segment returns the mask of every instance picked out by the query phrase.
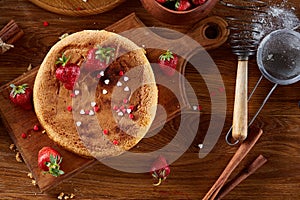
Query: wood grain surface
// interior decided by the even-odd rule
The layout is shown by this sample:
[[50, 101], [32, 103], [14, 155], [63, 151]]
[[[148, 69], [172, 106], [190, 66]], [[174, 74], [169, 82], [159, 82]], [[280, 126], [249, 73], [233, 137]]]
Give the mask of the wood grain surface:
[[42, 8], [48, 11], [53, 12], [59, 14], [71, 16], [85, 16], [97, 14], [105, 12], [110, 10], [124, 2], [125, 0], [89, 0], [83, 1], [85, 0], [50, 0], [52, 1], [44, 0], [29, 0], [29, 1]]
[[[42, 134], [42, 130], [35, 132], [31, 129], [35, 124], [39, 124], [38, 120], [33, 110], [28, 111], [18, 108], [13, 105], [8, 97], [11, 90], [10, 84], [20, 85], [26, 83], [32, 87], [38, 70], [38, 66], [0, 88], [0, 104], [3, 105], [0, 109], [0, 113], [12, 139], [18, 150], [21, 154], [24, 161], [35, 179], [38, 186], [43, 192], [51, 189], [58, 184], [63, 181], [82, 171], [96, 162], [92, 159], [85, 159], [58, 147], [46, 134]], [[165, 123], [173, 119], [176, 115], [180, 114], [180, 110], [188, 109], [190, 107], [184, 91], [180, 91], [179, 99], [173, 94], [171, 90], [158, 84], [159, 93], [158, 104], [165, 108], [165, 115], [157, 114], [153, 123], [150, 129], [150, 132], [159, 128]], [[43, 173], [37, 166], [37, 157], [38, 151], [44, 146], [48, 146], [53, 147], [60, 152], [64, 160], [61, 167], [64, 169], [65, 175], [58, 178], [43, 175]], [[135, 28], [146, 27], [136, 16], [134, 12], [106, 28], [105, 29], [116, 33], [120, 33]], [[215, 40], [197, 37], [197, 40], [204, 48], [209, 49], [215, 48], [223, 44], [227, 37], [221, 37]], [[161, 49], [153, 49], [147, 50], [146, 55], [151, 63], [155, 63], [161, 53]], [[212, 15], [201, 23], [194, 25], [199, 27], [194, 29], [200, 32], [204, 32], [203, 27], [217, 20], [216, 24], [220, 19]], [[182, 83], [181, 76], [174, 76], [172, 77], [174, 88], [183, 88]], [[155, 75], [155, 79], [160, 81], [167, 77], [156, 69]], [[185, 66], [184, 58], [183, 60], [177, 64], [177, 70], [183, 73]], [[147, 41], [151, 38], [149, 36], [136, 44], [149, 44], [153, 41]], [[20, 134], [24, 132], [30, 137], [30, 141], [23, 139]], [[220, 33], [221, 36], [227, 36], [226, 26], [221, 27], [225, 33]], [[171, 43], [173, 40], [164, 39], [166, 43]], [[67, 165], [70, 161], [73, 165]], [[149, 150], [144, 147], [145, 152]], [[134, 37], [138, 37], [136, 33]], [[195, 31], [191, 33], [195, 34]]]
[[[202, 107], [200, 124], [198, 133], [189, 149], [175, 162], [171, 166], [171, 173], [167, 180], [159, 187], [152, 187], [153, 180], [148, 173], [136, 174], [121, 172], [98, 163], [59, 185], [48, 193], [41, 193], [39, 189], [31, 184], [31, 179], [27, 177], [28, 170], [25, 164], [16, 162], [14, 152], [8, 148], [12, 141], [1, 119], [0, 126], [0, 199], [57, 199], [59, 192], [74, 193], [78, 199], [201, 199], [217, 179], [236, 150], [238, 146], [230, 147], [225, 142], [224, 137], [232, 122], [232, 118], [237, 58], [231, 52], [229, 44], [225, 44], [217, 49], [209, 51], [221, 74], [224, 82], [227, 101], [226, 119], [222, 134], [213, 150], [203, 159], [198, 158], [198, 144], [202, 142], [210, 121], [210, 95], [204, 82], [193, 67], [187, 66], [185, 74], [198, 96], [198, 102]], [[300, 133], [299, 123], [300, 110], [298, 106], [300, 83], [278, 87], [272, 95], [254, 124], [264, 130], [264, 134], [250, 153], [232, 175], [234, 176], [261, 153], [268, 159], [268, 163], [233, 190], [223, 199], [300, 199], [300, 194], [298, 190], [300, 183]], [[24, 38], [15, 43], [15, 48], [0, 56], [0, 80], [1, 86], [26, 72], [29, 63], [35, 68], [39, 65], [50, 48], [63, 33], [79, 31], [85, 29], [103, 29], [133, 12], [148, 26], [160, 26], [170, 28], [185, 33], [189, 31], [190, 26], [173, 26], [159, 22], [145, 11], [138, 0], [129, 0], [109, 12], [86, 17], [70, 17], [51, 13], [42, 9], [26, 0], [1, 0], [0, 5], [1, 16], [0, 21], [1, 28], [11, 19], [15, 20], [25, 32]], [[249, 104], [249, 117], [253, 116], [272, 84], [264, 79]], [[164, 126], [161, 132], [162, 141], [169, 141], [176, 132], [181, 119], [177, 117]], [[251, 90], [260, 76], [255, 60], [252, 56], [249, 63], [249, 90]], [[210, 14], [223, 16], [227, 14], [223, 6], [217, 5]], [[146, 145], [149, 150], [157, 148], [160, 144], [152, 142], [141, 144], [141, 149]], [[297, 0], [291, 0], [290, 2], [295, 8], [296, 15], [300, 18], [300, 8]], [[44, 21], [50, 22], [48, 27], [43, 26]], [[215, 94], [225, 91], [217, 90]]]

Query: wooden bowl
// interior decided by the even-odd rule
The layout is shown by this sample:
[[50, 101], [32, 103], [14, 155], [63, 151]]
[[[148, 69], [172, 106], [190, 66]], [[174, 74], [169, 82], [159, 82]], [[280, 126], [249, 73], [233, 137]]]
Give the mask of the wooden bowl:
[[155, 0], [141, 0], [141, 2], [144, 8], [151, 14], [156, 18], [161, 21], [169, 24], [180, 25], [186, 24], [190, 24], [194, 23], [207, 16], [219, 0], [208, 0], [203, 4], [189, 10], [185, 11], [176, 11], [165, 7], [159, 3]]

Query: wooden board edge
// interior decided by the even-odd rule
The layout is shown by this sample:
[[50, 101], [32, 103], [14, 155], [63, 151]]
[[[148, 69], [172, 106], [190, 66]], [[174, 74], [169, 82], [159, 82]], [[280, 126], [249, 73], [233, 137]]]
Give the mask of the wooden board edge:
[[62, 15], [78, 17], [81, 16], [87, 16], [99, 14], [106, 12], [113, 9], [121, 4], [127, 0], [117, 0], [113, 3], [108, 5], [108, 6], [100, 8], [86, 9], [81, 9], [83, 10], [77, 9], [71, 10], [65, 9], [61, 9], [48, 4], [43, 3], [38, 0], [27, 0], [29, 1], [35, 5], [41, 8], [50, 12]]

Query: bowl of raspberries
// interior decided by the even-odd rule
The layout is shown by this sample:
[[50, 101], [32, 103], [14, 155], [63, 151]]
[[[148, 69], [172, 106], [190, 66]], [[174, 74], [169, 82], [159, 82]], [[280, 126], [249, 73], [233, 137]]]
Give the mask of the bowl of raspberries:
[[161, 21], [165, 23], [177, 25], [186, 24], [190, 24], [194, 23], [207, 16], [213, 8], [218, 1], [219, 0], [141, 0], [142, 4], [146, 10], [156, 18]]

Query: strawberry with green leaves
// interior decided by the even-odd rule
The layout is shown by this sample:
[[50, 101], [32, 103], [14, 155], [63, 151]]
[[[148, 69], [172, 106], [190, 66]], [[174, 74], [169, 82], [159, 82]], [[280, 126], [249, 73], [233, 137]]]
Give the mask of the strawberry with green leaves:
[[88, 51], [85, 63], [84, 64], [84, 69], [85, 69], [90, 72], [93, 72], [98, 70], [102, 70], [108, 67], [108, 66], [113, 60], [115, 56], [115, 48], [111, 47], [103, 47], [99, 45], [95, 48], [93, 48]]
[[63, 52], [62, 57], [58, 58], [58, 59], [55, 64], [58, 66], [58, 67], [55, 74], [57, 79], [61, 81], [64, 85], [65, 88], [69, 90], [73, 90], [75, 83], [78, 78], [80, 74], [80, 68], [77, 64], [69, 62], [70, 58], [71, 57], [66, 57]]
[[166, 180], [167, 177], [170, 173], [170, 168], [165, 158], [164, 157], [160, 155], [153, 163], [151, 167], [151, 171], [150, 172], [153, 178], [154, 177], [158, 182], [152, 185], [156, 186], [159, 186], [162, 182], [162, 181]]
[[31, 110], [32, 108], [32, 93], [33, 95], [32, 89], [28, 87], [28, 84], [24, 84], [17, 86], [13, 84], [10, 84], [10, 86], [12, 89], [9, 96], [11, 101], [16, 105], [17, 105], [26, 110]]
[[52, 175], [56, 177], [57, 177], [64, 174], [64, 170], [63, 172], [60, 168], [60, 165], [62, 161], [62, 158], [59, 152], [50, 147], [43, 147], [38, 153], [38, 164], [39, 168], [43, 170], [44, 172]]
[[176, 70], [178, 61], [178, 57], [175, 53], [174, 55], [170, 50], [167, 50], [167, 51], [159, 56], [158, 63], [160, 67], [160, 68], [165, 74], [169, 76], [173, 76]]
[[191, 9], [191, 3], [187, 0], [177, 0], [175, 4], [175, 10], [180, 11], [185, 11], [189, 9], [190, 7]]

